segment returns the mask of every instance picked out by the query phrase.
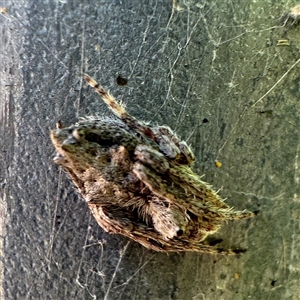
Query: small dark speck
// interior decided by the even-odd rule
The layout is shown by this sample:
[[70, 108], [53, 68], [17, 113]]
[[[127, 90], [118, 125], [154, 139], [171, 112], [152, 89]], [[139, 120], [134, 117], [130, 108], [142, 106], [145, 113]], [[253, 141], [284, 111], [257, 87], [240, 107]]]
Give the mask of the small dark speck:
[[209, 241], [209, 245], [212, 246], [214, 246], [222, 242], [224, 240], [222, 239], [217, 239]]
[[272, 280], [271, 282], [271, 286], [273, 286], [274, 288], [276, 281], [277, 280]]
[[59, 225], [61, 224], [61, 217], [62, 216], [58, 215], [56, 217], [56, 224]]
[[62, 129], [63, 127], [63, 125], [61, 121], [59, 119], [56, 124], [56, 128], [58, 129]]
[[209, 122], [207, 118], [204, 118], [202, 121], [202, 123], [208, 123]]
[[183, 230], [181, 230], [181, 229], [177, 231], [177, 235], [180, 236], [184, 233]]
[[128, 82], [128, 79], [125, 78], [120, 75], [119, 75], [116, 80], [117, 84], [120, 86], [126, 86]]
[[256, 112], [261, 115], [263, 115], [263, 114], [267, 116], [268, 117], [270, 117], [272, 115], [273, 111], [274, 110], [270, 109], [268, 110], [264, 110]]

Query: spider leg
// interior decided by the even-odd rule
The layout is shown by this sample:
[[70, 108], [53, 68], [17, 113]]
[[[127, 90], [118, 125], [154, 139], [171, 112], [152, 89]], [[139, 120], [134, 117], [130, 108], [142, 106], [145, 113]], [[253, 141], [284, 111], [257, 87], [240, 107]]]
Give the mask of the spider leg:
[[99, 225], [107, 232], [113, 234], [121, 234], [141, 244], [145, 247], [152, 250], [162, 252], [176, 252], [187, 251], [226, 255], [236, 255], [246, 251], [240, 250], [222, 249], [207, 245], [202, 244], [198, 241], [192, 242], [186, 241], [179, 238], [167, 239], [167, 240], [158, 232], [144, 223], [137, 222], [134, 216], [130, 216], [129, 211], [125, 211], [118, 208], [109, 207], [107, 208], [93, 204], [89, 204], [91, 211]]
[[151, 129], [151, 128], [141, 123], [127, 112], [123, 106], [119, 104], [115, 98], [107, 91], [92, 78], [88, 75], [83, 73], [83, 77], [86, 82], [101, 96], [103, 100], [111, 111], [126, 124], [129, 128], [137, 130], [141, 132], [148, 137], [155, 141], [156, 141], [156, 139], [155, 135]]
[[[185, 232], [187, 224], [189, 223], [189, 217], [186, 213], [185, 207], [178, 206], [174, 200], [168, 198], [163, 192], [162, 198], [159, 189], [155, 187], [160, 184], [164, 186], [162, 176], [167, 173], [169, 167], [169, 163], [162, 153], [145, 145], [138, 145], [135, 150], [136, 159], [140, 162], [135, 163], [135, 175], [151, 189], [155, 189], [157, 191], [156, 195], [158, 196], [154, 202], [154, 200], [150, 201], [151, 214], [153, 223], [156, 230], [162, 234], [166, 239], [172, 238]], [[152, 172], [152, 167], [156, 170]], [[149, 173], [147, 170], [149, 165]], [[152, 178], [148, 178], [152, 176]]]
[[179, 139], [175, 133], [167, 126], [159, 126], [153, 128], [153, 132], [154, 132], [160, 149], [162, 153], [163, 153], [169, 158], [177, 164], [184, 164], [191, 165], [195, 161], [195, 157], [193, 152], [186, 142]]
[[107, 91], [92, 78], [88, 74], [83, 74], [84, 79], [102, 98], [110, 110], [130, 128], [138, 131], [142, 133], [146, 136], [154, 141], [159, 145], [160, 151], [166, 155], [169, 158], [178, 164], [186, 164], [190, 165], [194, 162], [195, 158], [193, 153], [189, 146], [185, 142], [180, 140], [176, 135], [169, 127], [165, 126], [160, 126], [152, 128], [140, 122], [128, 113], [124, 107], [118, 103], [118, 101]]
[[198, 227], [196, 230], [200, 236], [204, 233], [212, 233], [219, 229], [221, 222], [227, 220], [248, 218], [254, 216], [254, 212], [242, 211], [233, 211], [213, 190], [209, 185], [204, 182], [186, 166], [175, 166], [170, 162], [159, 152], [144, 145], [137, 145], [135, 153], [138, 160], [134, 165], [133, 172], [153, 193], [169, 202], [172, 211], [168, 215], [175, 214], [173, 215], [183, 216], [183, 211], [185, 217], [184, 222], [178, 220], [179, 228], [183, 230], [183, 234], [188, 234], [187, 226], [191, 228]]
[[226, 218], [229, 220], [236, 220], [248, 218], [254, 217], [256, 213], [254, 212], [246, 211], [246, 210], [244, 211], [231, 211], [226, 214]]
[[[189, 179], [188, 174], [177, 171], [180, 167], [174, 167], [160, 152], [145, 145], [138, 145], [135, 150], [135, 153], [137, 161], [134, 165], [133, 172], [145, 185], [149, 187], [151, 191], [157, 195], [169, 200], [171, 202], [176, 203], [180, 206], [190, 210], [197, 215], [200, 210], [206, 210], [208, 207], [208, 203], [199, 201], [196, 196], [199, 192], [196, 188], [195, 190], [189, 189], [189, 186], [195, 183], [195, 174]], [[225, 202], [222, 208], [229, 209]], [[188, 200], [196, 198], [194, 201]], [[201, 186], [202, 190], [203, 186]]]
[[101, 206], [93, 204], [89, 204], [91, 211], [99, 225], [106, 231], [110, 233], [117, 234], [121, 234], [126, 236], [142, 244], [148, 248], [158, 251], [169, 251], [167, 250], [163, 250], [164, 246], [167, 246], [168, 250], [174, 248], [173, 251], [184, 251], [185, 247], [187, 243], [183, 241], [178, 243], [178, 248], [173, 245], [174, 241], [167, 239], [159, 232], [152, 227], [141, 220], [137, 220], [136, 217], [132, 211], [116, 206], [111, 205], [109, 206]]

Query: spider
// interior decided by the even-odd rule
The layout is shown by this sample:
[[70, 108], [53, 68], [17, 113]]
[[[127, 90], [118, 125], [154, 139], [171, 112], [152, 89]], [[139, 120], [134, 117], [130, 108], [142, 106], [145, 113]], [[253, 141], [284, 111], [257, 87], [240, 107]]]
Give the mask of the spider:
[[233, 254], [242, 252], [238, 250], [222, 249], [211, 246], [204, 241], [207, 236], [217, 231], [224, 221], [252, 217], [255, 213], [248, 211], [235, 211], [227, 205], [224, 201], [212, 188], [209, 184], [201, 180], [199, 176], [192, 171], [191, 167], [195, 159], [193, 152], [186, 142], [179, 139], [175, 133], [167, 126], [151, 126], [139, 121], [129, 114], [121, 104], [107, 91], [88, 75], [84, 73], [83, 78], [101, 97], [117, 118], [108, 118], [88, 117], [82, 118], [75, 124], [65, 128], [58, 122], [56, 130], [51, 131], [51, 139], [57, 153], [53, 161], [64, 169], [72, 180], [87, 203], [98, 224], [107, 232], [115, 234], [121, 234], [135, 241], [152, 250], [165, 252], [174, 251], [193, 251], [210, 253]]

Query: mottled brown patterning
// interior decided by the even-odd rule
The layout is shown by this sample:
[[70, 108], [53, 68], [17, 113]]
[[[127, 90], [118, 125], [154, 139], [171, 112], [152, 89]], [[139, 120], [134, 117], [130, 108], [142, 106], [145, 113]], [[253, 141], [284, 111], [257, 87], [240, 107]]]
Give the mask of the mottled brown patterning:
[[137, 120], [128, 114], [122, 106], [91, 77], [84, 75], [84, 79], [101, 95], [104, 101], [119, 119], [89, 117], [80, 119], [78, 123], [65, 128], [59, 123], [56, 130], [51, 131], [51, 138], [57, 152], [54, 161], [66, 171], [78, 188], [100, 226], [109, 233], [121, 234], [134, 240], [146, 247], [158, 251], [192, 251], [227, 254], [237, 253], [239, 251], [218, 249], [202, 243], [209, 234], [216, 232], [224, 221], [252, 217], [254, 213], [246, 211], [234, 211], [224, 202], [210, 186], [191, 170], [191, 166], [194, 161], [194, 155], [189, 146], [178, 138], [168, 126], [151, 126]]

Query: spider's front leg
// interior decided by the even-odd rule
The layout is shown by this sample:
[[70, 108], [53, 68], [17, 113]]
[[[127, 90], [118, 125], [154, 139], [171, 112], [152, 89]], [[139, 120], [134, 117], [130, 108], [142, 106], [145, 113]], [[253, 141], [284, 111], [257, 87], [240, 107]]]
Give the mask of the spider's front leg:
[[[201, 241], [209, 233], [215, 232], [220, 226], [220, 221], [223, 220], [223, 211], [218, 211], [214, 210], [210, 211], [209, 205], [204, 201], [198, 201], [207, 196], [205, 192], [198, 200], [197, 195], [192, 192], [189, 185], [193, 183], [189, 181], [188, 175], [183, 172], [176, 174], [177, 167], [158, 151], [147, 146], [143, 145], [138, 145], [135, 151], [135, 155], [138, 160], [133, 167], [133, 172], [160, 200], [157, 207], [153, 210], [152, 217], [154, 223], [159, 225], [160, 219], [163, 224], [167, 224], [172, 220], [172, 231], [173, 236], [179, 236], [183, 239], [189, 237], [191, 230], [198, 236]], [[158, 229], [158, 225], [154, 228], [166, 236], [163, 229]], [[168, 207], [163, 207], [159, 205], [168, 202]], [[224, 211], [231, 209], [225, 204]], [[208, 219], [206, 214], [211, 215]]]
[[160, 151], [166, 156], [173, 161], [178, 164], [191, 165], [195, 160], [194, 154], [191, 149], [186, 142], [179, 139], [176, 135], [169, 127], [165, 126], [159, 126], [157, 127], [151, 128], [155, 135], [157, 143], [158, 143]]
[[155, 229], [162, 234], [163, 238], [170, 239], [183, 234], [189, 221], [189, 217], [186, 213], [185, 209], [179, 206], [172, 200], [173, 198], [170, 193], [167, 192], [167, 173], [170, 167], [168, 162], [162, 153], [146, 145], [138, 145], [136, 148], [135, 153], [137, 161], [134, 165], [133, 171], [135, 174], [156, 196], [150, 200], [150, 212]]
[[118, 101], [107, 91], [91, 77], [87, 74], [83, 74], [83, 77], [88, 84], [95, 89], [96, 92], [101, 96], [103, 100], [111, 111], [120, 119], [130, 128], [141, 132], [146, 136], [151, 139], [155, 141], [155, 136], [151, 128], [144, 124], [140, 122], [132, 116], [126, 111], [125, 107], [118, 103]]

